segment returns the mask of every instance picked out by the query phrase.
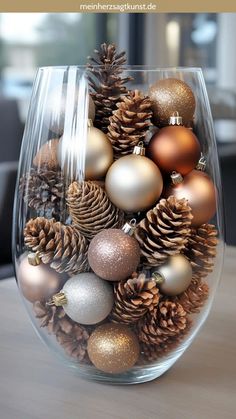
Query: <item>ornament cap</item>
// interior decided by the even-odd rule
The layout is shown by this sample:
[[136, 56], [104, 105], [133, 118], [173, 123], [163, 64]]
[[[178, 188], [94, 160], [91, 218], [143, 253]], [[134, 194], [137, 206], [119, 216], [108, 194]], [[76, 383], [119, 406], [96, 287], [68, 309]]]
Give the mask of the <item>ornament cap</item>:
[[200, 158], [196, 167], [197, 170], [201, 171], [205, 171], [206, 169], [206, 159], [203, 154], [202, 152]]
[[158, 271], [154, 271], [153, 273], [152, 271], [152, 279], [156, 282], [157, 286], [158, 284], [162, 284], [164, 282], [164, 278], [163, 277]]
[[136, 227], [136, 219], [132, 218], [130, 222], [125, 223], [125, 224], [122, 229], [123, 232], [128, 235], [131, 236], [133, 235]]
[[88, 128], [92, 128], [94, 125], [93, 124], [93, 120], [89, 118], [87, 123], [88, 127]]
[[169, 125], [179, 126], [183, 126], [183, 120], [182, 115], [181, 117], [177, 111], [175, 112], [170, 116], [169, 121]]
[[28, 255], [28, 263], [32, 266], [37, 266], [41, 264], [41, 260], [39, 256], [39, 252], [33, 253], [35, 252], [30, 252]]
[[134, 147], [133, 154], [144, 156], [145, 156], [145, 151], [144, 144], [141, 140], [141, 142], [139, 142], [137, 146]]
[[183, 179], [182, 175], [180, 173], [173, 171], [171, 175], [172, 184], [177, 185], [181, 183], [182, 183]]
[[58, 293], [53, 296], [51, 301], [46, 304], [50, 305], [54, 305], [58, 307], [62, 306], [67, 304], [67, 299], [64, 292], [62, 291]]

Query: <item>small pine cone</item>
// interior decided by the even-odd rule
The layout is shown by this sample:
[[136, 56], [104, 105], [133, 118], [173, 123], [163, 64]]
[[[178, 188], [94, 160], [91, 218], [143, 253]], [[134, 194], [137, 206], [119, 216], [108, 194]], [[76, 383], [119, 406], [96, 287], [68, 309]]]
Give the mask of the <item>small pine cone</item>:
[[69, 208], [69, 212], [72, 219], [73, 223], [83, 235], [89, 239], [91, 239], [98, 233], [104, 229], [111, 228], [120, 228], [124, 221], [124, 213], [112, 204], [107, 195], [104, 189], [100, 187], [97, 183], [90, 181], [85, 182], [73, 182], [69, 187], [67, 197], [67, 203]]
[[40, 169], [31, 169], [29, 173], [22, 177], [19, 185], [20, 193], [28, 206], [36, 211], [38, 215], [47, 217], [48, 218], [54, 217], [58, 219], [63, 217], [66, 210], [64, 184], [61, 171], [54, 171], [44, 167]]
[[65, 317], [65, 313], [62, 307], [51, 306], [44, 302], [38, 301], [37, 301], [33, 304], [33, 308], [35, 315], [36, 318], [39, 319], [40, 325], [40, 327], [47, 327], [48, 330], [50, 334], [56, 334], [57, 332], [60, 328], [60, 324], [61, 320]]
[[149, 344], [161, 344], [166, 341], [171, 337], [179, 335], [187, 326], [187, 322], [186, 313], [181, 304], [168, 300], [162, 300], [158, 306], [151, 312], [148, 312], [146, 316], [140, 320], [138, 324], [139, 336], [140, 341]]
[[161, 199], [159, 203], [152, 209], [148, 211], [145, 218], [139, 222], [135, 231], [135, 236], [140, 245], [141, 251], [141, 264], [148, 267], [155, 267], [165, 262], [168, 256], [177, 254], [184, 250], [187, 243], [190, 232], [190, 227], [192, 218], [191, 209], [186, 199], [182, 199], [180, 200], [172, 196], [167, 199]]
[[116, 46], [113, 44], [107, 44], [105, 43], [101, 45], [100, 50], [94, 50], [94, 57], [88, 57], [89, 62], [87, 66], [89, 74], [88, 78], [91, 90], [91, 97], [92, 97], [96, 108], [96, 112], [94, 124], [96, 127], [102, 129], [106, 134], [109, 123], [109, 118], [112, 114], [112, 111], [116, 109], [116, 104], [119, 100], [121, 95], [127, 94], [127, 90], [125, 86], [126, 83], [131, 80], [131, 77], [122, 77], [121, 75], [123, 71], [123, 66], [126, 62], [125, 52], [117, 53]]
[[197, 313], [201, 310], [200, 309], [205, 303], [208, 297], [209, 293], [209, 288], [207, 284], [202, 282], [198, 280], [200, 279], [192, 279], [192, 281], [190, 285], [185, 292], [174, 298], [174, 302], [179, 302], [187, 313]]
[[80, 272], [84, 272], [88, 270], [87, 254], [88, 248], [88, 243], [85, 237], [73, 226], [65, 225], [53, 219], [49, 220], [43, 217], [38, 217], [28, 221], [24, 229], [25, 245], [37, 252], [43, 263], [48, 264], [59, 273], [63, 272], [67, 272], [70, 274], [76, 274]]
[[87, 329], [79, 324], [75, 323], [68, 318], [67, 319], [63, 319], [61, 323], [61, 327], [56, 334], [56, 338], [58, 342], [64, 349], [67, 355], [81, 362], [82, 361], [87, 363], [89, 362], [87, 352], [87, 342], [89, 337], [89, 333]]
[[152, 125], [150, 119], [152, 115], [151, 106], [151, 102], [149, 98], [144, 96], [137, 90], [133, 91], [130, 91], [128, 95], [121, 98], [121, 100], [117, 105], [117, 110], [114, 111], [112, 116], [109, 118], [110, 124], [108, 127], [108, 137], [112, 144], [114, 153], [114, 158], [117, 159], [125, 155], [132, 153], [134, 148], [140, 141], [144, 141], [145, 139], [148, 128]]
[[218, 242], [217, 235], [218, 235], [217, 230], [215, 226], [211, 224], [205, 224], [197, 228], [192, 228], [188, 243], [184, 252], [185, 255], [189, 260], [192, 266], [194, 278], [202, 279], [206, 277], [209, 273], [213, 271], [214, 263], [214, 259], [216, 255], [216, 247]]
[[111, 321], [118, 323], [127, 323], [125, 324], [135, 323], [149, 311], [154, 309], [154, 307], [158, 304], [160, 296], [159, 291], [154, 280], [146, 278], [145, 274], [142, 273], [138, 275], [135, 275], [124, 282], [121, 282], [115, 285], [115, 301], [112, 313], [111, 314]]

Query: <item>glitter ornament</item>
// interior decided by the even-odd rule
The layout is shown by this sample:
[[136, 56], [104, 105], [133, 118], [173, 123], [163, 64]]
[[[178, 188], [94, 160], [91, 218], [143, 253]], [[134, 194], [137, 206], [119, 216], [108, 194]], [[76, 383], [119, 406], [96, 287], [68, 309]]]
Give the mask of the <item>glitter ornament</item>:
[[96, 368], [104, 372], [116, 374], [124, 372], [132, 368], [137, 361], [140, 353], [140, 349], [137, 337], [128, 327], [120, 324], [107, 323], [97, 327], [88, 340], [88, 354], [91, 361], [94, 364]]
[[134, 231], [134, 221], [131, 220], [131, 223], [126, 223], [122, 230], [118, 229], [106, 229], [97, 234], [92, 240], [89, 246], [88, 255], [88, 261], [93, 271], [102, 278], [109, 281], [120, 281], [129, 277], [136, 270], [140, 260], [140, 248], [136, 239], [132, 235]]

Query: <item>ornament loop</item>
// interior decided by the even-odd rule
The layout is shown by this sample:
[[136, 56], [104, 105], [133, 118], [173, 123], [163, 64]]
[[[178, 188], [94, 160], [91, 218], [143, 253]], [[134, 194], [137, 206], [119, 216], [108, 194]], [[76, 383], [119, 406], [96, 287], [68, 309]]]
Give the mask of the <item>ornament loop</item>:
[[122, 231], [126, 234], [130, 236], [132, 236], [135, 230], [136, 226], [136, 219], [134, 218], [129, 222], [125, 223], [125, 224], [122, 229]]
[[183, 179], [182, 175], [181, 174], [174, 171], [173, 171], [171, 175], [171, 179], [173, 184], [176, 185], [182, 183]]
[[181, 117], [177, 111], [176, 111], [170, 116], [169, 121], [169, 125], [179, 126], [183, 126], [183, 120], [182, 115]]
[[196, 167], [197, 170], [201, 171], [205, 171], [206, 169], [206, 159], [203, 154], [202, 152], [200, 158]]

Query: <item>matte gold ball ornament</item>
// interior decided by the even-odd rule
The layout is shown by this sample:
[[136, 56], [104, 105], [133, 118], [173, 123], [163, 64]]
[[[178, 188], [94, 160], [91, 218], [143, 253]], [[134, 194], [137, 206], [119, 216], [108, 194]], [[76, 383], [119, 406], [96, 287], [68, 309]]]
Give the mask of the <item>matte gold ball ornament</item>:
[[152, 270], [152, 277], [155, 279], [162, 294], [169, 296], [175, 296], [180, 294], [184, 292], [189, 286], [191, 282], [192, 278], [192, 268], [190, 263], [186, 257], [181, 254], [175, 255], [169, 257], [166, 263]]
[[145, 157], [145, 149], [142, 142], [134, 148], [133, 154], [125, 156], [115, 161], [109, 169], [106, 176], [105, 183], [106, 192], [111, 201], [119, 208], [127, 212], [138, 212], [151, 207], [159, 198], [161, 194], [163, 186], [163, 180], [159, 168], [149, 158]]
[[138, 267], [140, 260], [140, 248], [136, 239], [132, 237], [135, 226], [135, 220], [131, 220], [131, 222], [125, 224], [122, 230], [118, 229], [105, 229], [97, 234], [90, 243], [88, 251], [88, 259], [91, 269], [100, 277], [109, 281], [120, 281], [129, 277]]
[[153, 120], [154, 124], [158, 126], [164, 126], [168, 125], [170, 116], [176, 111], [182, 116], [183, 120], [183, 125], [188, 126], [192, 122], [195, 110], [196, 104], [194, 95], [192, 90], [189, 85], [181, 80], [174, 78], [168, 78], [159, 80], [150, 87], [149, 92], [149, 96], [152, 102]]
[[127, 326], [119, 324], [107, 323], [96, 328], [94, 332], [91, 335], [88, 341], [88, 354], [91, 361], [97, 369], [107, 373], [118, 374], [127, 371], [133, 367], [139, 358], [140, 349], [138, 340], [136, 336]]

